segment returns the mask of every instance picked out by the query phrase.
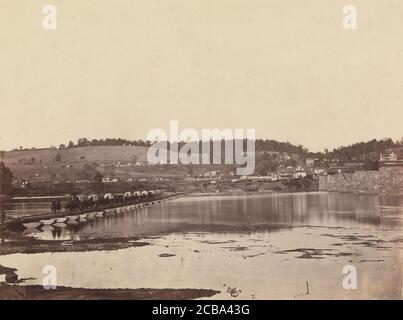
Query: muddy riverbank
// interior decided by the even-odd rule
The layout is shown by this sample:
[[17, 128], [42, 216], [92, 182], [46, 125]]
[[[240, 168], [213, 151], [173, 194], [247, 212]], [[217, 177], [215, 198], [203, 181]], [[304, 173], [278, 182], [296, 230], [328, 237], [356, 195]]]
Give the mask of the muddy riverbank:
[[214, 290], [196, 289], [149, 289], [145, 288], [135, 289], [90, 289], [63, 287], [58, 287], [55, 289], [45, 289], [40, 285], [23, 286], [4, 284], [0, 284], [0, 300], [90, 300], [165, 300], [183, 300], [204, 298], [213, 296], [219, 292]]
[[56, 240], [43, 240], [13, 235], [0, 245], [0, 256], [18, 253], [27, 254], [50, 252], [80, 252], [91, 251], [114, 250], [150, 245], [150, 244], [139, 237], [119, 238], [102, 238], [79, 240], [70, 241]]

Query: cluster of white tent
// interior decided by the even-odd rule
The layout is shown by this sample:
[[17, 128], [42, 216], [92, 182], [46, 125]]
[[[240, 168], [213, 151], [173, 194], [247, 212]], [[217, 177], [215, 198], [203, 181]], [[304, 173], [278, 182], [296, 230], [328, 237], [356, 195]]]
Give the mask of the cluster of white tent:
[[[145, 190], [143, 191], [137, 191], [131, 192], [129, 191], [124, 193], [124, 195], [123, 195], [125, 199], [129, 199], [133, 197], [138, 197], [142, 196], [155, 195], [161, 194], [161, 190]], [[110, 194], [106, 194], [105, 197], [108, 195], [108, 199], [111, 199], [109, 198], [111, 194], [109, 193]]]
[[[124, 199], [130, 199], [134, 197], [138, 197], [152, 195], [158, 195], [162, 193], [162, 191], [160, 190], [144, 190], [142, 191], [137, 191], [131, 192], [129, 191], [124, 193], [123, 196]], [[108, 200], [113, 200], [115, 197], [115, 195], [111, 193], [107, 193], [103, 195], [103, 199]], [[96, 194], [92, 194], [87, 197], [88, 200], [92, 199], [94, 201], [98, 201], [100, 197], [100, 196]], [[77, 196], [79, 197], [80, 201], [84, 201], [85, 197], [82, 195]]]
[[[128, 191], [124, 193], [123, 198], [125, 199], [129, 199], [135, 197], [139, 197], [151, 195], [156, 195], [161, 194], [161, 190], [145, 190], [141, 191], [133, 191], [135, 192]], [[107, 193], [104, 195], [104, 199], [113, 200], [114, 198], [114, 197], [112, 193]]]

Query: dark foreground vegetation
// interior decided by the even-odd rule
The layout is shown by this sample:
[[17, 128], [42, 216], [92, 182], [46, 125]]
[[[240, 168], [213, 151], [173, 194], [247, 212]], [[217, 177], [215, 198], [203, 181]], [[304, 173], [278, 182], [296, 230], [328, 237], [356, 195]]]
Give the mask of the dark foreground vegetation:
[[0, 300], [183, 300], [204, 298], [211, 297], [219, 293], [218, 291], [205, 289], [151, 289], [147, 288], [133, 289], [91, 289], [64, 287], [58, 287], [55, 289], [45, 289], [41, 286], [37, 285], [20, 286], [18, 285], [0, 284]]

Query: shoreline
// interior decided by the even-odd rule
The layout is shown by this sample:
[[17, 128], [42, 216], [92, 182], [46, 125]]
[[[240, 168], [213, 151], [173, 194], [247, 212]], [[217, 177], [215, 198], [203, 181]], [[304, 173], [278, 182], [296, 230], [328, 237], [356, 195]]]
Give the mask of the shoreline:
[[181, 289], [158, 289], [146, 288], [130, 289], [126, 288], [118, 289], [92, 289], [65, 287], [63, 286], [47, 290], [39, 285], [13, 285], [0, 283], [0, 300], [189, 300], [194, 299], [209, 298], [221, 292], [210, 289], [193, 289], [189, 288]]

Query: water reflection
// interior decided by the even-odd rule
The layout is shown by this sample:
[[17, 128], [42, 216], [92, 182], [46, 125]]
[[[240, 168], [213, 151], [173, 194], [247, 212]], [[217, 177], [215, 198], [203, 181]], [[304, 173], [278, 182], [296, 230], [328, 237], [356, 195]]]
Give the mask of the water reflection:
[[308, 225], [338, 227], [349, 227], [364, 226], [372, 228], [401, 228], [403, 208], [402, 198], [386, 198], [370, 195], [364, 195], [329, 193], [323, 193], [266, 194], [250, 194], [242, 196], [221, 196], [187, 197], [161, 203], [151, 207], [137, 209], [120, 214], [106, 217], [74, 226], [54, 229], [50, 228], [42, 232], [35, 232], [34, 236], [49, 239], [84, 239], [98, 237], [126, 237], [188, 231], [200, 231], [223, 232], [230, 230], [245, 231], [269, 225], [295, 226]]
[[[3, 200], [3, 208], [8, 219], [9, 218], [15, 218], [28, 215], [39, 214], [46, 213], [51, 211], [51, 204], [52, 198], [33, 198], [31, 199], [15, 199]], [[62, 207], [66, 204], [67, 200], [66, 198], [60, 198]]]
[[0, 196], [0, 243], [4, 243], [5, 241], [4, 233], [5, 231], [5, 214], [4, 207], [3, 203], [2, 196]]

